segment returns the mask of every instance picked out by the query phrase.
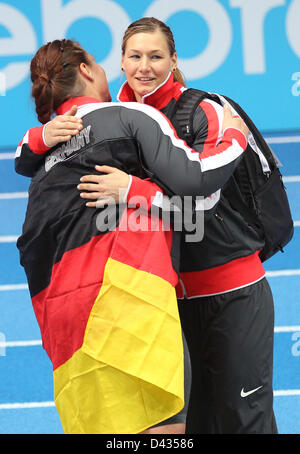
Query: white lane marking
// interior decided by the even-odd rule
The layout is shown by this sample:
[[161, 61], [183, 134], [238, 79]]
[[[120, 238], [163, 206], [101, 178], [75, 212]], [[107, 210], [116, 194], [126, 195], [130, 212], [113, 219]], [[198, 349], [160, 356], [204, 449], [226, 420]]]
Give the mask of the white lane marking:
[[5, 153], [1, 152], [0, 155], [0, 160], [7, 160], [14, 159], [15, 157], [15, 152], [7, 152]]
[[9, 347], [25, 347], [38, 346], [42, 346], [42, 341], [40, 340], [28, 340], [26, 341], [6, 341], [0, 342], [0, 347], [4, 348]]
[[289, 276], [300, 275], [300, 269], [296, 269], [292, 270], [285, 270], [267, 271], [266, 273], [266, 277], [274, 277], [285, 276]]
[[6, 285], [0, 285], [0, 291], [6, 291], [23, 290], [28, 290], [28, 285], [26, 284], [11, 284]]
[[5, 236], [0, 236], [0, 243], [13, 243], [11, 242], [15, 243], [17, 240], [19, 236], [7, 235]]
[[36, 408], [55, 407], [55, 403], [52, 401], [47, 401], [43, 402], [34, 402], [14, 403], [8, 403], [0, 404], [0, 410], [9, 409], [21, 409]]
[[293, 390], [276, 390], [273, 392], [274, 396], [293, 396], [300, 395], [300, 389], [295, 389]]
[[300, 176], [298, 175], [293, 175], [291, 176], [283, 176], [282, 180], [283, 180], [284, 183], [295, 183], [300, 182]]
[[300, 326], [277, 326], [274, 328], [274, 332], [276, 333], [293, 332], [300, 332]]
[[28, 198], [28, 192], [11, 192], [7, 193], [0, 193], [0, 198], [1, 200], [14, 199], [21, 199]]
[[280, 144], [285, 143], [299, 143], [300, 141], [300, 136], [296, 135], [294, 136], [290, 136], [272, 137], [264, 137], [267, 143], [272, 144], [276, 144], [276, 143]]

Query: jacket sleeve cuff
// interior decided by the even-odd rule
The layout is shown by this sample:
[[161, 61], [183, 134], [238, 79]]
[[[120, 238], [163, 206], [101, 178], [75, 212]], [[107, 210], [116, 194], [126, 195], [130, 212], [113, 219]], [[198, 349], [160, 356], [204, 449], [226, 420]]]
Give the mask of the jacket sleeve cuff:
[[132, 175], [129, 175], [129, 181], [127, 189], [125, 195], [124, 193], [124, 197], [123, 202], [126, 203], [127, 203], [128, 199], [128, 195], [132, 184]]
[[148, 209], [150, 209], [153, 200], [159, 191], [159, 193], [163, 193], [162, 192], [161, 188], [154, 183], [148, 180], [144, 180], [139, 178], [135, 176], [131, 176], [131, 185], [129, 182], [129, 188], [128, 188], [126, 201], [129, 203], [131, 198], [139, 196], [143, 198], [143, 200], [147, 202]]
[[28, 145], [31, 151], [37, 154], [43, 154], [51, 148], [44, 142], [44, 131], [45, 125], [43, 125], [43, 126], [31, 128], [29, 131]]
[[243, 132], [238, 129], [230, 127], [227, 127], [223, 132], [223, 139], [230, 140], [235, 139], [239, 144], [242, 148], [244, 150], [245, 150], [247, 146], [248, 140], [246, 136]]
[[52, 147], [48, 145], [45, 139], [45, 128], [49, 122], [47, 122], [47, 123], [43, 125], [42, 130], [42, 137], [44, 145], [49, 149]]

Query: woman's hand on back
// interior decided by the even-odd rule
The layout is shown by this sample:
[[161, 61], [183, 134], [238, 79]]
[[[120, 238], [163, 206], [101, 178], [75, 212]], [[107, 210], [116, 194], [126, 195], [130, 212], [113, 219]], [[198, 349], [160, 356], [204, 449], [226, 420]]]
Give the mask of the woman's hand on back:
[[225, 104], [224, 107], [223, 131], [224, 132], [226, 128], [230, 128], [228, 127], [234, 128], [239, 130], [248, 138], [249, 129], [248, 128], [243, 120], [238, 116], [233, 116], [231, 110], [230, 106], [227, 104]]
[[104, 175], [102, 174], [85, 175], [80, 179], [81, 183], [77, 187], [80, 191], [80, 196], [85, 199], [89, 199], [85, 206], [98, 208], [102, 207], [106, 204], [119, 203], [124, 203], [130, 179], [128, 174], [116, 168], [108, 166], [102, 166], [96, 165], [95, 168], [98, 172], [105, 173]]
[[75, 117], [77, 111], [77, 107], [75, 104], [70, 110], [63, 115], [59, 115], [45, 125], [44, 132], [44, 139], [47, 146], [52, 147], [56, 145], [61, 142], [65, 142], [71, 139], [75, 135], [83, 128], [82, 123], [82, 119]]

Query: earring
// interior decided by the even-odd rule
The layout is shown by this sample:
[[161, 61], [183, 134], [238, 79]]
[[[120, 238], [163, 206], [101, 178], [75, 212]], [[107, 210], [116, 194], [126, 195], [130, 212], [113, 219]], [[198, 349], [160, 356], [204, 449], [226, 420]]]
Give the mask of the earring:
[[173, 72], [175, 72], [177, 68], [175, 68], [174, 67]]

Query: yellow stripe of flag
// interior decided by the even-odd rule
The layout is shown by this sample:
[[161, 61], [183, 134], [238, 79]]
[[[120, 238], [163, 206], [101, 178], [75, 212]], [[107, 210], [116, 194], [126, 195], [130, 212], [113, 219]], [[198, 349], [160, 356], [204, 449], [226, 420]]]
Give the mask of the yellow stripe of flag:
[[99, 294], [93, 306], [87, 325], [82, 347], [64, 364], [54, 371], [55, 400], [65, 433], [138, 433], [155, 424], [179, 412], [184, 407], [184, 381], [182, 337], [175, 290], [170, 283], [159, 277], [109, 258], [105, 268], [103, 283]]

